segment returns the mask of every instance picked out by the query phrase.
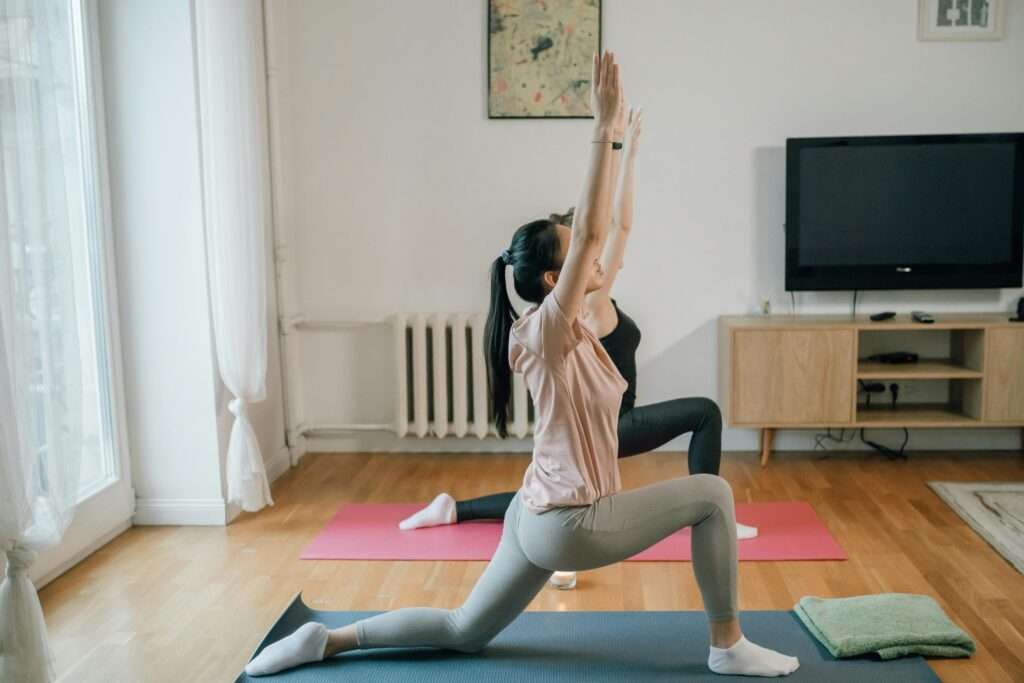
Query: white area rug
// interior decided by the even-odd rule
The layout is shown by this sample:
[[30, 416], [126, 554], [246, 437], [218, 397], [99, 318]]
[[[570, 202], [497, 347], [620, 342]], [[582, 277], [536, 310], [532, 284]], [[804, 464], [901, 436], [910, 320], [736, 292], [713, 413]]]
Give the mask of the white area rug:
[[971, 483], [928, 482], [929, 486], [980, 535], [1024, 575], [1024, 483], [975, 482]]

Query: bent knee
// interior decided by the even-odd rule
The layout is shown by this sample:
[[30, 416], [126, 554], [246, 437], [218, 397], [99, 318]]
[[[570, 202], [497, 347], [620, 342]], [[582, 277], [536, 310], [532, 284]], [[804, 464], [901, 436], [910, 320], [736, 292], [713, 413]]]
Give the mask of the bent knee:
[[474, 639], [469, 639], [457, 642], [449, 648], [460, 652], [470, 654], [480, 652], [490, 641], [490, 639], [486, 640]]
[[724, 508], [732, 508], [734, 504], [733, 494], [731, 486], [725, 479], [717, 475], [711, 474], [703, 473], [694, 475], [690, 478], [697, 480], [701, 488], [702, 495], [711, 503], [717, 507]]
[[473, 619], [467, 619], [459, 608], [450, 612], [448, 620], [448, 635], [446, 648], [466, 653], [475, 653], [483, 649], [497, 634], [483, 624], [473, 623]]
[[484, 633], [476, 633], [463, 631], [456, 634], [448, 648], [465, 653], [475, 653], [481, 651], [492, 641], [496, 634]]
[[714, 400], [704, 397], [699, 398], [700, 404], [700, 409], [707, 421], [712, 424], [716, 424], [720, 426], [722, 423], [722, 414], [719, 406]]

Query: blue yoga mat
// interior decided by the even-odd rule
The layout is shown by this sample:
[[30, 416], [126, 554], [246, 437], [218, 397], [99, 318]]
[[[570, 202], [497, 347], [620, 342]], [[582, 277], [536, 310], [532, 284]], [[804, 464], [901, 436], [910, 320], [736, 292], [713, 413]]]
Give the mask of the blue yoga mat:
[[[713, 674], [706, 666], [708, 649], [706, 619], [701, 611], [649, 612], [527, 612], [521, 615], [481, 652], [473, 654], [422, 648], [388, 649], [348, 653], [266, 677], [250, 677], [242, 673], [236, 681], [286, 681], [294, 683], [325, 683], [332, 680], [350, 683], [502, 683], [521, 680], [533, 683], [616, 681], [698, 681], [710, 683], [752, 683], [756, 678]], [[875, 656], [835, 660], [804, 627], [792, 611], [749, 611], [740, 615], [745, 634], [754, 642], [800, 658], [800, 669], [784, 680], [788, 682], [901, 683], [936, 682], [940, 680], [921, 656], [882, 661]], [[289, 634], [311, 619], [335, 628], [380, 613], [316, 611], [306, 606], [298, 594], [270, 631], [257, 650]]]

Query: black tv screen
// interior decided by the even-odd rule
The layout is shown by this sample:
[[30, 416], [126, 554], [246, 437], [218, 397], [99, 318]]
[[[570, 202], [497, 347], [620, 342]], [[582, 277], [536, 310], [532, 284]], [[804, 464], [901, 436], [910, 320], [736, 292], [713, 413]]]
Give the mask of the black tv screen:
[[1024, 133], [823, 138], [790, 138], [787, 142], [786, 235], [786, 291], [820, 290], [924, 289], [1021, 287], [1024, 255]]

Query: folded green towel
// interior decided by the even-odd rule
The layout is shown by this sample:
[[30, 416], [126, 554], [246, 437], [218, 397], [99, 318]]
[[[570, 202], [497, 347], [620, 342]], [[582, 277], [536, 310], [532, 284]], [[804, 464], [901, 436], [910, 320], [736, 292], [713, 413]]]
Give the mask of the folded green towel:
[[897, 593], [830, 599], [805, 596], [794, 606], [794, 610], [803, 623], [835, 658], [850, 657], [876, 651], [883, 660], [909, 655], [948, 657], [968, 657], [975, 652], [975, 643], [966, 633], [949, 620], [939, 605], [929, 596]]

